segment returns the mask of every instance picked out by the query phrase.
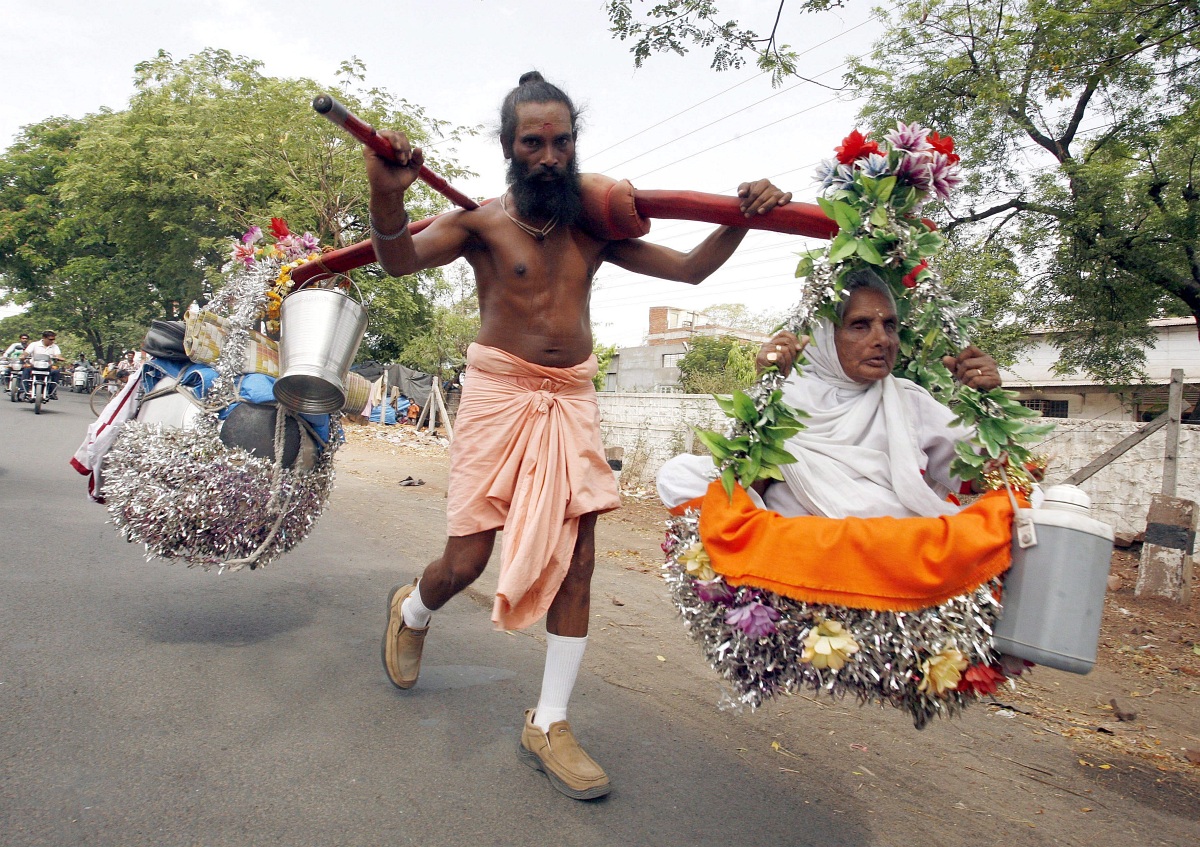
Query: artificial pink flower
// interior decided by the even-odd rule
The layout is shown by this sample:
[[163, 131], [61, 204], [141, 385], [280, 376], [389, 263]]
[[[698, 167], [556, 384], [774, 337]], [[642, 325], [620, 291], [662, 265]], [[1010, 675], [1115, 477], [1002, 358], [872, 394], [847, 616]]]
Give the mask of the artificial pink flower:
[[247, 268], [253, 266], [255, 259], [255, 249], [252, 244], [236, 244], [234, 248], [232, 259], [236, 262], [240, 262]]
[[291, 261], [305, 257], [308, 253], [298, 237], [292, 234], [288, 234], [277, 241], [276, 246], [281, 253], [284, 259]]
[[720, 577], [709, 580], [697, 580], [693, 582], [693, 587], [699, 599], [707, 603], [725, 603], [733, 598], [733, 593], [730, 588]]
[[776, 629], [775, 621], [779, 618], [780, 614], [777, 610], [756, 600], [742, 606], [731, 609], [725, 616], [725, 623], [740, 628], [750, 637], [756, 638], [774, 633]]
[[958, 167], [952, 163], [947, 155], [942, 153], [934, 153], [929, 169], [929, 179], [931, 187], [936, 195], [943, 200], [948, 199], [953, 190], [962, 182]]
[[911, 186], [921, 193], [927, 193], [932, 187], [930, 175], [929, 153], [913, 153], [901, 156], [895, 170], [898, 186]]
[[838, 161], [842, 164], [850, 164], [861, 158], [873, 153], [879, 153], [880, 149], [877, 142], [866, 139], [856, 128], [843, 140], [842, 144], [835, 148]]
[[932, 146], [928, 138], [930, 131], [917, 123], [907, 124], [898, 121], [896, 129], [885, 135], [885, 139], [889, 142], [894, 149], [909, 152], [918, 152], [930, 150]]
[[242, 244], [251, 245], [259, 241], [262, 237], [262, 231], [260, 227], [256, 226], [252, 226], [242, 237]]

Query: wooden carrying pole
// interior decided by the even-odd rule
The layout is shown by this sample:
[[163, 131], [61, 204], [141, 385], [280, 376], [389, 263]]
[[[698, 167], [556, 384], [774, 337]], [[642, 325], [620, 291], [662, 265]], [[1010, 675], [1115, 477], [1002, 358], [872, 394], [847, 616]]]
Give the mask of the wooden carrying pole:
[[[652, 218], [690, 220], [818, 238], [831, 239], [839, 228], [816, 204], [796, 202], [774, 208], [769, 213], [746, 218], [741, 213], [739, 198], [697, 192], [673, 190], [635, 191], [627, 182], [624, 189], [612, 190], [614, 181], [597, 175], [583, 174], [580, 180], [585, 187], [585, 218], [590, 218], [587, 186], [593, 177], [604, 184], [594, 190], [600, 198], [593, 223], [601, 224], [604, 232], [588, 230], [595, 236], [613, 240], [644, 235]], [[359, 268], [377, 261], [372, 241], [366, 240], [327, 253], [296, 268], [291, 275], [295, 288], [302, 288], [318, 278]], [[394, 159], [393, 147], [375, 129], [348, 111], [346, 107], [328, 95], [321, 95], [313, 100], [313, 108], [384, 158]], [[473, 209], [493, 201], [475, 202], [422, 164], [418, 170], [418, 178], [462, 208]], [[410, 223], [409, 232], [415, 235], [435, 220], [437, 216]], [[625, 234], [609, 233], [610, 229], [623, 230]]]

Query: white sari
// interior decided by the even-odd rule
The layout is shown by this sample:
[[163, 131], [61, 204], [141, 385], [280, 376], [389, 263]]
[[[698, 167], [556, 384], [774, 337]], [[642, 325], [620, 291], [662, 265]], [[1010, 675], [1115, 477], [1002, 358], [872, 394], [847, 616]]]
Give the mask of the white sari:
[[[817, 515], [831, 517], [936, 516], [956, 513], [959, 508], [944, 499], [961, 484], [948, 473], [956, 442], [970, 436], [966, 429], [953, 425], [953, 414], [921, 387], [908, 380], [888, 376], [870, 384], [856, 383], [845, 374], [836, 354], [833, 324], [823, 319], [817, 322], [805, 352], [808, 362], [801, 372], [793, 372], [784, 383], [784, 401], [810, 416], [801, 420], [807, 427], [787, 441], [786, 447], [798, 462], [780, 466], [787, 485], [772, 483], [761, 500], [751, 491], [756, 502], [784, 516]], [[679, 456], [667, 462], [657, 476], [660, 496], [670, 509], [703, 494], [714, 474], [711, 457]]]

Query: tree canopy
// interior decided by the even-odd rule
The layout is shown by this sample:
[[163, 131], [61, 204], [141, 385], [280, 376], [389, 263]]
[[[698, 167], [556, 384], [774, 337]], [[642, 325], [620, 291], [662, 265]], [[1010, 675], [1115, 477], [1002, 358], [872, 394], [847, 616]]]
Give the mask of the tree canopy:
[[[899, 120], [921, 123], [955, 139], [967, 180], [948, 209], [938, 211], [939, 222], [962, 252], [945, 275], [955, 291], [988, 288], [985, 272], [1007, 268], [989, 294], [991, 306], [1007, 303], [1009, 324], [1060, 329], [1060, 371], [1083, 371], [1113, 383], [1137, 378], [1152, 338], [1146, 320], [1169, 315], [1191, 315], [1200, 325], [1200, 173], [1200, 11], [1193, 0], [922, 0], [883, 12], [887, 30], [868, 55], [852, 60], [846, 82], [866, 101], [861, 116], [877, 135]], [[715, 70], [737, 67], [749, 58], [776, 74], [801, 74], [774, 33], [762, 38], [732, 21], [722, 24], [717, 0], [669, 0], [636, 16], [634, 0], [609, 0], [608, 11], [615, 36], [634, 39], [635, 65], [657, 51], [685, 53], [690, 45], [713, 50]], [[783, 0], [773, 8], [776, 28], [781, 15], [820, 11], [834, 4], [821, 0]]]
[[[633, 0], [608, 0], [606, 8], [611, 30], [620, 40], [632, 40], [635, 66], [639, 67], [654, 53], [669, 52], [684, 56], [689, 50], [690, 44], [712, 52], [710, 68], [719, 71], [744, 67], [750, 56], [758, 68], [771, 73], [774, 85], [778, 85], [785, 77], [798, 74], [797, 54], [777, 39], [778, 26], [789, 0], [777, 0], [770, 20], [764, 15], [763, 23], [772, 26], [766, 36], [746, 27], [736, 19], [723, 20], [716, 0], [664, 0], [646, 9], [642, 3], [640, 16]], [[845, 0], [792, 0], [792, 11], [822, 11], [844, 5]]]
[[951, 233], [961, 230], [1011, 252], [1027, 276], [1019, 313], [1027, 322], [1060, 328], [1060, 372], [1085, 371], [1109, 381], [1128, 381], [1138, 374], [1150, 336], [1147, 319], [1185, 313], [1200, 321], [1200, 261], [1195, 250], [1200, 229], [1200, 106], [1195, 99], [1200, 78], [1200, 12], [1193, 2], [1119, 0], [930, 0], [893, 11], [891, 24], [868, 58], [853, 62], [848, 78], [867, 102], [862, 115], [878, 130], [898, 120], [917, 121], [956, 138], [968, 179], [942, 228]]
[[738, 389], [746, 389], [754, 380], [756, 375], [754, 362], [758, 346], [730, 336], [696, 336], [689, 340], [688, 350], [678, 363], [681, 375], [680, 384], [685, 392], [696, 394], [728, 394]]
[[[145, 326], [151, 318], [178, 318], [194, 299], [204, 304], [228, 259], [231, 242], [252, 225], [265, 226], [271, 217], [286, 218], [295, 232], [311, 231], [324, 245], [338, 247], [365, 237], [367, 188], [359, 144], [308, 108], [314, 95], [328, 89], [310, 80], [265, 77], [258, 62], [220, 50], [206, 50], [179, 62], [163, 52], [135, 67], [135, 92], [126, 111], [98, 113], [77, 119], [54, 118], [26, 128], [0, 159], [0, 286], [17, 302], [36, 306], [60, 328], [87, 338], [97, 357], [111, 358], [114, 349], [128, 344], [120, 322]], [[424, 111], [377, 88], [362, 90], [364, 67], [353, 61], [344, 64], [332, 93], [371, 124], [401, 128], [419, 143], [460, 132], [429, 117]], [[377, 267], [355, 273], [367, 297], [378, 297], [372, 332], [400, 346], [428, 317], [423, 286], [437, 273], [386, 283]], [[407, 203], [415, 218], [445, 209], [445, 201], [423, 186], [414, 186]], [[452, 179], [464, 172], [453, 161], [433, 165]]]

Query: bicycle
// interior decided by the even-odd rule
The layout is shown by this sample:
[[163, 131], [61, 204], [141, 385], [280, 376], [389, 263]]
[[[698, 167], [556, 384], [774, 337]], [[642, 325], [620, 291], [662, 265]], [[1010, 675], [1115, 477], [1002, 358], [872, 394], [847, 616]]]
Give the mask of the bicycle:
[[108, 403], [123, 387], [123, 383], [115, 379], [105, 379], [90, 393], [90, 406], [94, 415], [99, 416]]

